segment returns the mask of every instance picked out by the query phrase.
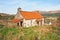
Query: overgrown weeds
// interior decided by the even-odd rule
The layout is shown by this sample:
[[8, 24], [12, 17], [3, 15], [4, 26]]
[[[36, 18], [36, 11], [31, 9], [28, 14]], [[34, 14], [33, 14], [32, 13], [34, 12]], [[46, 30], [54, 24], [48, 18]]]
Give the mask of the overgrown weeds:
[[33, 27], [25, 28], [21, 27], [23, 28], [20, 27], [16, 27], [10, 28], [5, 27], [0, 30], [0, 40], [60, 40], [60, 27], [48, 26], [35, 27], [37, 26]]

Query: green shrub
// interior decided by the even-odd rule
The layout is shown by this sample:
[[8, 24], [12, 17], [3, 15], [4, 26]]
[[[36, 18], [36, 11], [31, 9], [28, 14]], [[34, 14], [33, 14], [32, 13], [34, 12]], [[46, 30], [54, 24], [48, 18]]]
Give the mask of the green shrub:
[[5, 26], [1, 24], [0, 23], [0, 28], [3, 28]]

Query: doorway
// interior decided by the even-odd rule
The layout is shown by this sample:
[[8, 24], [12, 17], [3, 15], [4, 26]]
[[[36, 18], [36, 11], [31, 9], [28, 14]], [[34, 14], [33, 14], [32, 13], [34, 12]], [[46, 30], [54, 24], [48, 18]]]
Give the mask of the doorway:
[[21, 26], [22, 28], [23, 24], [23, 21], [21, 21], [17, 23], [17, 26]]
[[17, 26], [19, 26], [19, 22], [18, 21]]
[[37, 20], [37, 24], [39, 27], [39, 22]]
[[22, 28], [23, 24], [23, 21], [20, 21], [20, 25]]

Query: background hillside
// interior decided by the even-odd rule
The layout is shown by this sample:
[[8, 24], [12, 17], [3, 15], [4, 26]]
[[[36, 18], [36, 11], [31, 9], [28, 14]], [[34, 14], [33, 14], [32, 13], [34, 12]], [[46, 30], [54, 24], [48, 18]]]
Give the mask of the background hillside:
[[42, 14], [43, 16], [48, 17], [60, 17], [60, 13], [55, 13], [51, 14]]
[[4, 13], [0, 13], [0, 21], [1, 19], [4, 20], [10, 20], [14, 18], [14, 15], [12, 15]]
[[41, 11], [41, 12], [43, 16], [54, 17], [60, 17], [60, 10], [55, 10], [57, 11]]

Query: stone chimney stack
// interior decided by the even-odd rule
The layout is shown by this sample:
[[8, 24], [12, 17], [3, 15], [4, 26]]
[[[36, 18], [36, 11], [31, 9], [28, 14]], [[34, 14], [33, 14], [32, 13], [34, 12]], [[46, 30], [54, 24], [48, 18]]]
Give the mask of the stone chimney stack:
[[22, 11], [21, 10], [21, 8], [18, 8], [18, 12]]

